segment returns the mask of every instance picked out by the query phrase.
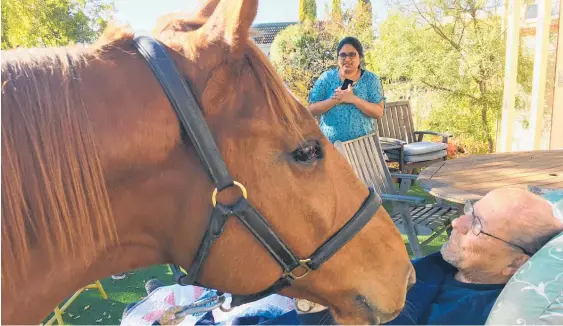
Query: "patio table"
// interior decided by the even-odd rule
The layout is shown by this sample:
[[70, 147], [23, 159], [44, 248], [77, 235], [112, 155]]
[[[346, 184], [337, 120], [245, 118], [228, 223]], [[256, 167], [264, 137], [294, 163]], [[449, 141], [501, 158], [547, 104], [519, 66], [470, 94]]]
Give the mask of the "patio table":
[[435, 197], [462, 205], [468, 200], [478, 200], [491, 190], [503, 187], [516, 187], [526, 189], [529, 185], [544, 188], [550, 188], [563, 189], [563, 150], [538, 150], [536, 151], [528, 151], [479, 155], [472, 155], [433, 164], [422, 171], [418, 178], [421, 187]]

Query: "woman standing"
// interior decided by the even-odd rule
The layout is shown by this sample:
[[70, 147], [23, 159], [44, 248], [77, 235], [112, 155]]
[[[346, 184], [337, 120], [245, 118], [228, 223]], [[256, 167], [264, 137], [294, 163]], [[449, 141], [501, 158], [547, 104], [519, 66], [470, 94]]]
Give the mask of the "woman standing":
[[[320, 116], [320, 128], [332, 143], [336, 141], [345, 141], [369, 134], [375, 131], [373, 119], [382, 117], [385, 109], [385, 99], [380, 79], [373, 73], [361, 68], [360, 61], [364, 54], [362, 45], [359, 40], [353, 37], [347, 37], [341, 40], [337, 48], [338, 62], [338, 68], [323, 73], [316, 82], [309, 95], [309, 110], [315, 116]], [[347, 78], [353, 83], [344, 91], [341, 86]]]

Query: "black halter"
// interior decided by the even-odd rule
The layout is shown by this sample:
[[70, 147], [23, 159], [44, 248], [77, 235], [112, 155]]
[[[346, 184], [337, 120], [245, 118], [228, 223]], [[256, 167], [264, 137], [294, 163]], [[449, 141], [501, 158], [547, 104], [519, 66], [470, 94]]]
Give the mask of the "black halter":
[[[188, 135], [197, 152], [201, 162], [216, 187], [212, 197], [213, 210], [205, 234], [187, 274], [183, 273], [178, 266], [172, 265], [175, 281], [181, 285], [192, 285], [196, 283], [203, 265], [214, 242], [223, 232], [225, 223], [229, 216], [234, 216], [247, 227], [279, 264], [284, 272], [281, 278], [268, 288], [258, 293], [250, 295], [232, 295], [232, 307], [257, 300], [277, 292], [291, 285], [294, 280], [304, 277], [312, 270], [316, 270], [339, 250], [367, 224], [381, 205], [381, 199], [370, 189], [369, 195], [354, 216], [335, 234], [322, 245], [307, 259], [299, 259], [274, 232], [264, 218], [247, 199], [246, 189], [242, 184], [233, 180], [218, 149], [200, 109], [182, 75], [168, 56], [166, 51], [158, 41], [148, 36], [139, 36], [134, 39], [134, 45], [151, 68], [176, 112], [184, 130]], [[244, 195], [233, 205], [224, 205], [215, 201], [217, 192], [233, 186], [239, 187]]]

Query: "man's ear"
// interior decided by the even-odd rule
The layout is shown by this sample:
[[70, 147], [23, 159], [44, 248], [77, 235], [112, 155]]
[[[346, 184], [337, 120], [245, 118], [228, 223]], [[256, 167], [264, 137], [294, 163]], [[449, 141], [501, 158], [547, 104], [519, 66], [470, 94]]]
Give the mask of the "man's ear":
[[502, 270], [502, 275], [508, 276], [512, 276], [513, 275], [517, 272], [520, 267], [528, 261], [530, 257], [526, 255], [522, 254], [516, 258], [507, 266]]

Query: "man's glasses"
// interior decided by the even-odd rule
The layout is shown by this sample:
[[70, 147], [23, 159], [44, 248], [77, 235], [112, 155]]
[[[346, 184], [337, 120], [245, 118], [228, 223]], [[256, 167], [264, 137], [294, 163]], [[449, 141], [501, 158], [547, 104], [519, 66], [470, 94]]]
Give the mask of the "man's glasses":
[[472, 232], [475, 236], [479, 236], [480, 234], [484, 234], [490, 237], [494, 238], [522, 251], [527, 255], [531, 256], [534, 255], [522, 247], [500, 238], [484, 231], [481, 220], [475, 213], [472, 201], [466, 201], [464, 208], [464, 215], [472, 217], [472, 226], [471, 228]]
[[351, 52], [345, 53], [347, 52], [342, 52], [338, 54], [340, 60], [345, 60], [348, 56], [350, 59], [354, 59], [357, 55], [357, 53], [355, 52]]

